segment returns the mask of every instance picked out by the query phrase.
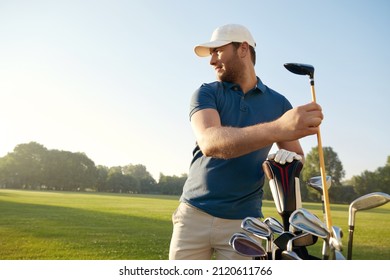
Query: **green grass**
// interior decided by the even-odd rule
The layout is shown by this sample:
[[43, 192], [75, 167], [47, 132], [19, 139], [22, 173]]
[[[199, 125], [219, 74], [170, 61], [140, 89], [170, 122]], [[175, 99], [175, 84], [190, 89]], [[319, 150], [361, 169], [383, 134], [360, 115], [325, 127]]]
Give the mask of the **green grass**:
[[[89, 193], [44, 192], [7, 190], [1, 189], [0, 194], [0, 260], [55, 260], [117, 260], [121, 259], [144, 260], [167, 259], [170, 239], [172, 230], [171, 215], [178, 204], [178, 198], [166, 196], [124, 195]], [[390, 204], [379, 208], [357, 213], [353, 255], [353, 259], [390, 259], [390, 234], [388, 230], [390, 226]], [[331, 205], [333, 224], [340, 226], [344, 231], [344, 248], [347, 247], [348, 232], [347, 228], [348, 212], [348, 205]], [[263, 209], [264, 215], [279, 218], [272, 201], [265, 201]], [[322, 218], [321, 204], [310, 203], [303, 206]], [[309, 248], [312, 255], [320, 256], [321, 250], [321, 241]]]
[[171, 227], [170, 216], [178, 203], [177, 198], [161, 197], [133, 196], [106, 194], [43, 192], [0, 190], [0, 259], [64, 259], [68, 260], [93, 259], [167, 259]]

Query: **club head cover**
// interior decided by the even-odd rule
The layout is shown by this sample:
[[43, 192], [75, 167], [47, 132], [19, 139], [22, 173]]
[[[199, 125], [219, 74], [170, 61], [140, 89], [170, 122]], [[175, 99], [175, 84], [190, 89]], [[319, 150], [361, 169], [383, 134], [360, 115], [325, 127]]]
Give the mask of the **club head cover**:
[[274, 201], [278, 212], [283, 219], [284, 230], [289, 231], [289, 224], [288, 220], [291, 213], [297, 209], [302, 207], [299, 178], [303, 166], [302, 161], [294, 160], [290, 163], [280, 164], [273, 160], [267, 160], [263, 162], [262, 167], [269, 181], [269, 184]]

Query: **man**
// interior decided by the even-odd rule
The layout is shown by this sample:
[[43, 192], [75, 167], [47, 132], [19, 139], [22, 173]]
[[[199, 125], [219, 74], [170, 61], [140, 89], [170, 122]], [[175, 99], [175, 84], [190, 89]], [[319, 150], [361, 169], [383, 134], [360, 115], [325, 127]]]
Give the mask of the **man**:
[[266, 158], [273, 144], [276, 143], [280, 150], [270, 157], [283, 164], [295, 159], [303, 160], [303, 151], [298, 139], [309, 135], [316, 134], [323, 118], [320, 106], [315, 103], [307, 104], [293, 109], [290, 103], [285, 97], [264, 85], [256, 75], [254, 67], [256, 59], [255, 42], [249, 31], [241, 25], [229, 24], [218, 28], [213, 32], [210, 42], [196, 46], [194, 50], [199, 57], [211, 56], [210, 65], [214, 68], [218, 81], [202, 85], [194, 94], [191, 101], [190, 120], [197, 142], [190, 168], [188, 178], [184, 186], [180, 204], [172, 218], [174, 226], [169, 255], [169, 259], [210, 259], [215, 254], [215, 259], [246, 259], [234, 252], [229, 244], [229, 240], [233, 233], [240, 231], [240, 224], [243, 218], [250, 216], [262, 218], [261, 205], [263, 191], [264, 175], [261, 165]]

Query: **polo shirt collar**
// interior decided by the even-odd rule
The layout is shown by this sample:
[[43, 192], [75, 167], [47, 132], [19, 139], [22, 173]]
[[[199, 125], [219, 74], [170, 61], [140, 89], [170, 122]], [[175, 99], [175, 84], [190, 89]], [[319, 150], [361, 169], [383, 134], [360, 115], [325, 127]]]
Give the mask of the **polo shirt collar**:
[[265, 93], [266, 89], [266, 87], [262, 82], [258, 76], [257, 78], [257, 88], [263, 93]]
[[[262, 82], [258, 76], [257, 79], [257, 83], [255, 88], [251, 90], [257, 89], [261, 91], [260, 92], [264, 93], [266, 91], [266, 87]], [[226, 87], [235, 90], [237, 90], [237, 86], [239, 89], [239, 85], [237, 84], [232, 83], [228, 82], [223, 82], [223, 85], [224, 83]]]

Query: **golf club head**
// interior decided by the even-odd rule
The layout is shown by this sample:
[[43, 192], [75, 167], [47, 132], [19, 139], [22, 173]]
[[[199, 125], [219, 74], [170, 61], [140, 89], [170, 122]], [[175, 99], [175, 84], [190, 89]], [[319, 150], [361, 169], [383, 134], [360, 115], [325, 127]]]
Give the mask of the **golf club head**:
[[283, 251], [281, 254], [282, 261], [283, 260], [301, 260], [303, 259], [299, 257], [298, 254], [293, 251]]
[[258, 219], [252, 217], [248, 217], [242, 220], [241, 227], [242, 229], [256, 236], [257, 237], [268, 240], [272, 235], [272, 231], [270, 227], [266, 224]]
[[378, 207], [383, 205], [389, 202], [390, 200], [390, 195], [386, 193], [380, 192], [374, 192], [362, 196], [356, 199], [350, 204], [349, 209], [349, 218], [348, 225], [352, 228], [355, 224], [355, 214], [357, 211], [370, 209]]
[[248, 217], [243, 220], [241, 224], [241, 228], [247, 232], [252, 234], [256, 237], [267, 241], [267, 253], [271, 254], [270, 255], [270, 258], [272, 258], [272, 251], [273, 233], [270, 227], [266, 224], [258, 219], [252, 217]]
[[229, 243], [233, 248], [235, 251], [241, 255], [254, 258], [263, 258], [267, 256], [267, 254], [264, 248], [256, 241], [247, 235], [243, 233], [235, 233], [231, 238], [229, 242]]
[[342, 243], [343, 232], [342, 229], [336, 226], [332, 226], [332, 237], [331, 237], [329, 242], [330, 246], [338, 251], [342, 251], [343, 248]]
[[290, 239], [292, 239], [295, 235], [293, 233], [286, 231], [285, 231], [278, 237], [274, 240], [274, 244], [280, 249], [282, 250], [286, 250], [287, 249], [287, 245]]
[[312, 80], [314, 77], [314, 70], [315, 70], [313, 66], [308, 64], [294, 63], [285, 63], [284, 66], [286, 69], [295, 74], [302, 75], [309, 75], [309, 76]]
[[291, 214], [289, 222], [293, 227], [316, 236], [324, 239], [328, 239], [330, 235], [330, 234], [325, 224], [316, 216], [305, 209], [301, 208], [302, 209], [298, 209]]
[[333, 249], [340, 252], [342, 251], [342, 245], [336, 238], [332, 237], [330, 237], [329, 242], [329, 246]]
[[266, 224], [270, 227], [274, 234], [275, 233], [280, 235], [284, 232], [283, 225], [276, 219], [272, 217], [269, 217], [265, 219], [264, 222]]
[[304, 247], [313, 245], [317, 242], [318, 238], [318, 237], [306, 232], [295, 236], [288, 241], [287, 246], [287, 251], [293, 251], [294, 248], [300, 247]]
[[289, 223], [288, 219], [292, 212], [301, 207], [302, 203], [301, 201], [299, 176], [303, 166], [302, 161], [295, 160], [290, 163], [287, 163], [283, 165], [278, 163], [273, 160], [265, 160], [262, 165], [264, 171], [269, 181], [269, 184], [276, 208], [283, 220], [284, 231], [289, 231]]
[[343, 254], [339, 251], [335, 251], [335, 260], [345, 260], [345, 258]]
[[[317, 191], [322, 195], [323, 195], [322, 177], [320, 176], [317, 176], [310, 178], [308, 182], [307, 183], [308, 185]], [[331, 187], [331, 176], [326, 176], [326, 185], [328, 189]]]

